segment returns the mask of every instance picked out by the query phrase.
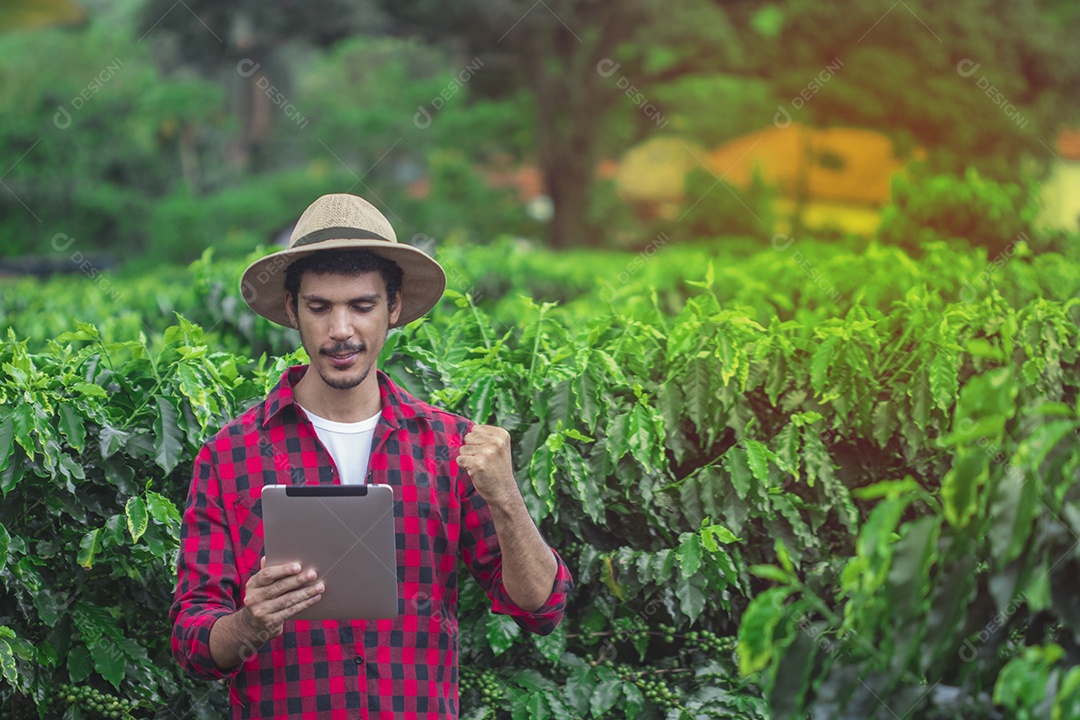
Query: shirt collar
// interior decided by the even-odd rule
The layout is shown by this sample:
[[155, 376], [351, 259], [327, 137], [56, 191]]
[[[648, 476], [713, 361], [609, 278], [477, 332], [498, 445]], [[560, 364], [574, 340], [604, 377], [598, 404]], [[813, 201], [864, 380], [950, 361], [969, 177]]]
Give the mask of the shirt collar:
[[[403, 420], [420, 417], [431, 418], [428, 408], [398, 386], [382, 370], [376, 370], [382, 405], [381, 418], [394, 428], [398, 428]], [[268, 394], [265, 401], [263, 425], [268, 426], [271, 420], [288, 406], [296, 404], [294, 393], [294, 387], [308, 369], [310, 365], [298, 365], [287, 368], [283, 373], [279, 382]]]

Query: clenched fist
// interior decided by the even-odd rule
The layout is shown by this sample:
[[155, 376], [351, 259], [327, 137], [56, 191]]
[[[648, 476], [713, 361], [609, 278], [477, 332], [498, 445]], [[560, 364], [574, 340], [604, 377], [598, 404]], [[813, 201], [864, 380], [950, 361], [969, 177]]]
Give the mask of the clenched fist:
[[504, 506], [520, 498], [520, 493], [513, 472], [510, 435], [507, 431], [497, 426], [485, 425], [476, 425], [466, 435], [457, 460], [458, 467], [467, 471], [480, 495], [491, 505]]

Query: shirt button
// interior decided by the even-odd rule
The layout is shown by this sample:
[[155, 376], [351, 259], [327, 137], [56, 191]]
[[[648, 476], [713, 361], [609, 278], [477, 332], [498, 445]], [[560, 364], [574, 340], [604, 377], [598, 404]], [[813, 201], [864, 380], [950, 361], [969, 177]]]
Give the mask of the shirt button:
[[360, 656], [358, 656], [354, 658], [355, 663], [358, 665], [362, 665], [364, 662], [364, 658]]

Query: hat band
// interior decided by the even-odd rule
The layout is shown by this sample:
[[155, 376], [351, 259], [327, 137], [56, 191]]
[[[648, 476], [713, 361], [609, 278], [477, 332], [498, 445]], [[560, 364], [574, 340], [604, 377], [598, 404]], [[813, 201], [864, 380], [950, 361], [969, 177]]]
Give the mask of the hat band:
[[303, 236], [291, 245], [292, 248], [314, 244], [334, 239], [371, 239], [392, 242], [386, 238], [369, 230], [347, 227], [329, 227], [313, 231]]

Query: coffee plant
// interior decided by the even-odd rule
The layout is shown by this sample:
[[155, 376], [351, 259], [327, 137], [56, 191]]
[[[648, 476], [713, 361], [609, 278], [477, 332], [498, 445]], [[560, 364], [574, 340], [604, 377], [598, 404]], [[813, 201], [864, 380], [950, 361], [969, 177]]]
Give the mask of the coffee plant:
[[[985, 274], [986, 256], [937, 246], [916, 262], [897, 249], [870, 248], [858, 256], [781, 238], [759, 253], [721, 265], [701, 254], [693, 274], [647, 263], [612, 295], [600, 281], [616, 282], [626, 259], [600, 267], [597, 284], [563, 306], [507, 295], [486, 300], [450, 290], [438, 311], [390, 336], [380, 365], [411, 392], [471, 418], [505, 427], [513, 436], [516, 473], [530, 510], [577, 579], [563, 623], [549, 637], [532, 636], [495, 614], [474, 582], [462, 585], [459, 610], [462, 717], [477, 718], [931, 718], [1080, 717], [1080, 607], [1077, 603], [1080, 449], [1080, 301], [1074, 300], [1077, 273], [1065, 258], [1017, 257]], [[16, 717], [221, 717], [228, 701], [224, 686], [185, 679], [169, 654], [167, 610], [171, 598], [179, 518], [195, 451], [222, 423], [256, 401], [300, 355], [252, 359], [238, 306], [235, 322], [204, 331], [183, 317], [153, 317], [142, 335], [114, 337], [84, 322], [46, 339], [21, 335], [36, 319], [14, 312], [0, 358], [0, 715]], [[193, 303], [168, 307], [199, 317], [198, 289], [162, 286], [161, 292]], [[797, 248], [830, 285], [809, 282], [805, 265], [787, 261]], [[636, 283], [661, 272], [672, 278], [655, 293]]]

